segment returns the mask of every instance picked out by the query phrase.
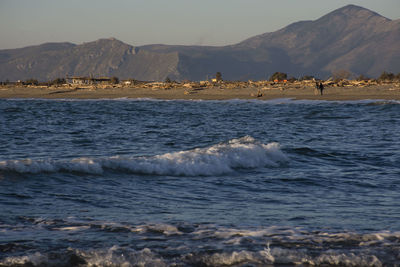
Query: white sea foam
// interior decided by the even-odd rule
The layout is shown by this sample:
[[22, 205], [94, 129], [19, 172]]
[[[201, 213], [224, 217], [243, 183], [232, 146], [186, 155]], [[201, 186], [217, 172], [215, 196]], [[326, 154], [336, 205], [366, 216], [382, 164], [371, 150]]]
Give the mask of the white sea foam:
[[0, 265], [3, 266], [43, 266], [49, 263], [49, 260], [47, 256], [38, 252], [36, 252], [36, 253], [24, 256], [8, 257], [0, 261]]
[[[130, 232], [139, 237], [138, 241], [143, 249], [135, 250], [128, 246], [114, 246], [95, 249], [90, 248], [82, 249], [68, 249], [55, 252], [59, 257], [50, 256], [39, 252], [23, 256], [7, 257], [0, 260], [0, 266], [13, 266], [17, 265], [26, 266], [56, 266], [60, 265], [67, 266], [79, 260], [81, 266], [244, 266], [248, 265], [265, 266], [295, 265], [304, 266], [396, 266], [400, 255], [399, 244], [400, 232], [391, 232], [387, 231], [367, 233], [345, 232], [332, 233], [320, 231], [308, 231], [300, 228], [282, 227], [273, 226], [254, 229], [245, 229], [227, 228], [209, 224], [199, 225], [175, 225], [156, 223], [133, 225], [96, 221], [87, 222], [70, 220], [58, 221], [26, 218], [30, 221], [46, 224], [51, 231], [69, 231], [93, 229], [119, 234], [119, 229]], [[233, 239], [242, 239], [234, 244]], [[154, 241], [147, 243], [147, 237]], [[159, 240], [160, 244], [154, 244], [155, 240]], [[377, 242], [367, 244], [363, 241]], [[180, 231], [187, 228], [190, 231]]]
[[43, 254], [38, 252], [24, 256], [8, 257], [0, 261], [0, 266], [74, 266], [70, 257], [75, 254], [82, 261], [78, 266], [148, 266], [163, 267], [168, 265], [164, 263], [163, 259], [154, 254], [151, 250], [146, 248], [140, 251], [125, 251], [125, 253], [119, 253], [119, 246], [114, 246], [108, 249], [90, 250], [85, 251], [81, 250], [73, 250], [71, 249], [62, 255], [57, 255], [60, 257], [48, 257], [47, 254]]
[[231, 140], [229, 142], [217, 144], [209, 147], [163, 154], [154, 156], [128, 157], [116, 156], [104, 158], [78, 158], [71, 160], [55, 160], [51, 159], [35, 160], [29, 159], [0, 161], [0, 171], [11, 171], [21, 173], [62, 172], [75, 172], [101, 174], [104, 170], [125, 171], [134, 173], [164, 175], [191, 176], [204, 175], [202, 176], [216, 175], [220, 175], [233, 172], [236, 169], [251, 169], [265, 167], [276, 167], [289, 159], [284, 154], [280, 149], [280, 145], [277, 143], [264, 144], [249, 136]]
[[150, 249], [146, 248], [140, 251], [131, 251], [123, 253], [118, 253], [119, 248], [118, 246], [114, 246], [106, 251], [102, 250], [82, 251], [77, 251], [78, 256], [85, 260], [87, 266], [149, 266], [162, 267], [167, 266], [163, 259], [154, 254]]
[[45, 254], [38, 253], [22, 256], [8, 257], [0, 261], [1, 266], [54, 266], [61, 265], [65, 266], [72, 262], [70, 257], [74, 254], [83, 262], [80, 266], [174, 266], [190, 266], [194, 265], [203, 266], [240, 266], [248, 264], [255, 264], [258, 266], [298, 265], [323, 266], [362, 266], [379, 267], [384, 265], [375, 255], [362, 254], [358, 255], [351, 252], [341, 252], [327, 251], [317, 255], [304, 249], [296, 250], [297, 249], [277, 248], [270, 249], [267, 245], [263, 250], [257, 251], [240, 250], [231, 252], [211, 253], [196, 253], [196, 251], [173, 259], [166, 259], [149, 249], [145, 248], [139, 251], [123, 249], [115, 246], [108, 249], [88, 250], [72, 250], [68, 251], [66, 256], [60, 256], [59, 258], [49, 257]]
[[66, 227], [54, 228], [54, 230], [65, 231], [81, 231], [86, 230], [90, 228], [90, 226], [70, 226]]

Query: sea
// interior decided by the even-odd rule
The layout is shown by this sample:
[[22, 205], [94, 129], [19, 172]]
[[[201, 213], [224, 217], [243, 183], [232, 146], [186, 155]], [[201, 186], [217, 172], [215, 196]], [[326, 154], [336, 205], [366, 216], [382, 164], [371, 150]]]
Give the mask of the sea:
[[295, 266], [400, 266], [400, 102], [379, 100], [341, 101], [312, 101], [288, 99], [204, 101], [137, 99], [123, 99], [79, 100], [12, 99], [0, 100], [0, 266]]

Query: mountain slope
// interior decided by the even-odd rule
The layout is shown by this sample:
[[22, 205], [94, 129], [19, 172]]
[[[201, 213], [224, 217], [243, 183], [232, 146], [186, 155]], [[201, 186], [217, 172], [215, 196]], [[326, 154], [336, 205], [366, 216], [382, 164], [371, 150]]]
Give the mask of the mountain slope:
[[41, 80], [48, 80], [68, 75], [89, 76], [116, 76], [122, 79], [133, 78], [141, 80], [164, 80], [167, 76], [173, 79], [203, 80], [214, 76], [217, 71], [222, 72], [224, 79], [234, 80], [265, 79], [277, 70], [293, 76], [313, 75], [323, 78], [329, 77], [333, 72], [343, 69], [348, 70], [357, 75], [362, 74], [376, 78], [383, 70], [396, 73], [400, 71], [400, 20], [393, 21], [365, 8], [349, 5], [332, 12], [314, 21], [305, 21], [297, 22], [275, 32], [262, 34], [248, 39], [238, 44], [220, 47], [153, 45], [134, 47], [114, 39], [104, 39], [79, 45], [68, 43], [51, 43], [18, 49], [0, 50], [0, 81], [34, 78]]
[[238, 44], [224, 47], [163, 46], [159, 45], [146, 46], [142, 48], [156, 53], [177, 52], [184, 57], [180, 62], [179, 67], [185, 75], [193, 79], [205, 78], [206, 74], [214, 73], [220, 70], [227, 79], [264, 79], [276, 71], [286, 72], [296, 77], [308, 74], [326, 78], [336, 71], [343, 69], [349, 70], [356, 75], [362, 74], [374, 77], [378, 76], [384, 70], [396, 73], [400, 71], [400, 20], [393, 21], [365, 8], [353, 5], [349, 5], [332, 12], [314, 21], [305, 21], [297, 22], [275, 32], [262, 34], [248, 39]]
[[312, 74], [317, 74], [325, 76], [338, 69], [346, 69], [358, 74], [377, 76], [384, 70], [400, 71], [400, 64], [391, 59], [400, 57], [400, 21], [392, 21], [369, 10], [354, 5], [350, 5], [331, 12], [315, 21], [308, 21], [295, 23], [274, 33], [267, 33], [244, 41], [238, 46], [258, 49], [268, 47], [279, 47], [285, 50], [293, 61], [298, 67], [297, 76], [305, 70]]
[[161, 79], [174, 72], [173, 70], [177, 68], [177, 53], [158, 54], [140, 50], [115, 39], [110, 39], [102, 39], [92, 42], [77, 45], [65, 43], [51, 43], [30, 47], [20, 49], [0, 51], [0, 80], [10, 79], [11, 80], [34, 78], [44, 81], [53, 79], [57, 77], [74, 76], [117, 76], [123, 78], [127, 78], [134, 77], [138, 79]]

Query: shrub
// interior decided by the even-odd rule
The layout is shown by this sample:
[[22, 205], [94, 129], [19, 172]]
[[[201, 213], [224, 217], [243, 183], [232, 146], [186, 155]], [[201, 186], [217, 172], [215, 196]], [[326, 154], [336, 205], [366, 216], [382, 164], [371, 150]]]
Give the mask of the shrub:
[[393, 73], [389, 73], [385, 71], [380, 75], [381, 76], [377, 79], [380, 81], [389, 81], [394, 80], [395, 76]]
[[280, 81], [287, 80], [287, 75], [286, 73], [276, 72], [270, 77], [270, 79], [268, 80], [273, 81], [277, 80]]
[[109, 81], [113, 84], [119, 84], [119, 78], [114, 76], [110, 78], [112, 79]]
[[53, 85], [59, 85], [67, 83], [65, 82], [67, 81], [63, 78], [58, 78], [54, 80], [49, 83]]
[[25, 81], [24, 84], [25, 85], [35, 85], [35, 86], [39, 85], [39, 84], [38, 80], [34, 79], [29, 79]]
[[216, 75], [216, 80], [217, 82], [222, 81], [222, 76], [221, 72], [217, 72]]

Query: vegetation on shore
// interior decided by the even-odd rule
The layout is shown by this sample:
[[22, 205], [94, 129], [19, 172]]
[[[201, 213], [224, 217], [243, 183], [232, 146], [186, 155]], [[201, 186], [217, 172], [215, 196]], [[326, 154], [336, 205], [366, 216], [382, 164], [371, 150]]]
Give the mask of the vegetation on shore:
[[59, 87], [84, 86], [105, 87], [111, 86], [114, 87], [140, 87], [145, 88], [149, 87], [154, 88], [162, 88], [166, 89], [182, 87], [188, 88], [203, 87], [243, 88], [248, 87], [260, 87], [273, 84], [300, 83], [310, 83], [317, 81], [322, 82], [327, 86], [341, 86], [362, 85], [362, 86], [386, 83], [400, 82], [400, 73], [396, 74], [384, 71], [377, 79], [372, 79], [363, 75], [361, 75], [356, 78], [350, 79], [351, 75], [348, 71], [343, 70], [333, 73], [331, 78], [327, 80], [321, 80], [310, 75], [305, 75], [299, 78], [291, 77], [289, 79], [287, 74], [282, 72], [276, 72], [266, 80], [254, 81], [250, 80], [246, 82], [240, 81], [227, 81], [222, 79], [222, 72], [217, 72], [214, 79], [207, 81], [200, 81], [198, 82], [186, 80], [178, 82], [167, 77], [164, 82], [139, 81], [134, 79], [125, 80], [121, 80], [117, 77], [108, 78], [106, 82], [96, 83], [94, 78], [86, 78], [91, 83], [85, 84], [74, 84], [68, 81], [64, 78], [57, 78], [53, 80], [45, 82], [40, 82], [36, 79], [32, 78], [24, 81], [10, 82], [8, 81], [0, 82], [0, 85], [5, 86], [24, 86]]

